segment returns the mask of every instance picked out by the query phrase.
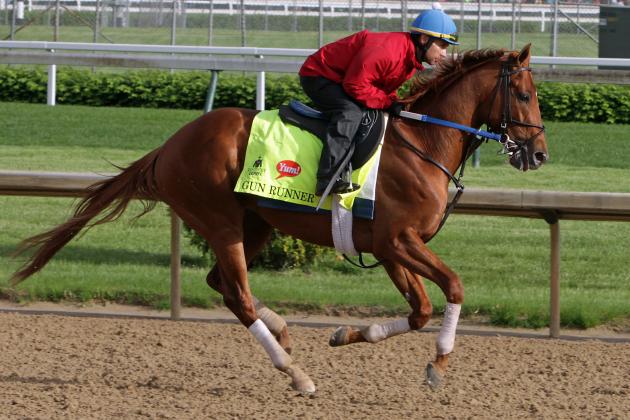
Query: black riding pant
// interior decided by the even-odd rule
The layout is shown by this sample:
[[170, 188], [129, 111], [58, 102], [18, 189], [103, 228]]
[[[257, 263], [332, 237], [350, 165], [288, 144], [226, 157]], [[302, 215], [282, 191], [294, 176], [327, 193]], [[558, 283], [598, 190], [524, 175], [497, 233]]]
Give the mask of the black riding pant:
[[326, 141], [323, 148], [317, 175], [318, 179], [328, 179], [332, 178], [347, 153], [351, 152], [352, 141], [359, 127], [363, 111], [363, 107], [345, 93], [341, 85], [323, 77], [311, 77], [301, 76], [300, 81], [304, 90], [314, 103], [316, 108], [325, 114], [330, 119], [326, 135]]

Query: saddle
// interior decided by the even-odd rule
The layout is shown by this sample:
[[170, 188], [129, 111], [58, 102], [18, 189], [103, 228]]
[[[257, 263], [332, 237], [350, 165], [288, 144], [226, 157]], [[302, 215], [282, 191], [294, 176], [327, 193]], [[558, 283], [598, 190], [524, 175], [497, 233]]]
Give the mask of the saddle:
[[[350, 162], [353, 169], [357, 169], [364, 165], [376, 151], [380, 140], [385, 129], [384, 116], [381, 110], [368, 109], [364, 111], [359, 128], [353, 140], [353, 145], [352, 156]], [[324, 114], [296, 100], [291, 100], [288, 105], [282, 105], [279, 109], [279, 115], [283, 122], [294, 125], [310, 132], [316, 136], [325, 143], [328, 120]]]

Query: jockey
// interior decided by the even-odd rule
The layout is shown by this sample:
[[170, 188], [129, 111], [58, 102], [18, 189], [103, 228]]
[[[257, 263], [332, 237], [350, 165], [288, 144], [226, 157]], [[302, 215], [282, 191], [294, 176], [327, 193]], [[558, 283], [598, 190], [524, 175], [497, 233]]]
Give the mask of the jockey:
[[403, 108], [396, 94], [397, 89], [417, 72], [424, 69], [422, 61], [434, 66], [445, 57], [448, 45], [459, 45], [456, 26], [452, 19], [438, 7], [424, 11], [412, 22], [409, 32], [394, 32], [374, 33], [364, 30], [322, 47], [306, 59], [299, 72], [301, 85], [316, 107], [330, 119], [317, 175], [316, 195], [322, 195], [332, 178], [336, 177], [331, 193], [342, 193], [356, 190], [359, 186], [351, 182], [347, 169], [343, 167], [343, 176], [336, 175], [342, 172], [339, 167], [349, 151], [354, 136], [357, 132], [364, 108], [382, 109], [398, 116]]

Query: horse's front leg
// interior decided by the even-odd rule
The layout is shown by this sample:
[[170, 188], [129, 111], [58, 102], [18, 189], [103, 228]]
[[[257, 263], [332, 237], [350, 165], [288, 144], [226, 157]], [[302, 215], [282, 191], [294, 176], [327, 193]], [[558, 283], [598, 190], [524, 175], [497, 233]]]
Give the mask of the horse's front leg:
[[406, 228], [387, 242], [383, 241], [384, 246], [376, 250], [375, 254], [388, 260], [395, 261], [399, 263], [409, 270], [436, 283], [441, 289], [446, 297], [447, 303], [443, 322], [436, 342], [437, 352], [436, 359], [427, 365], [427, 381], [432, 389], [436, 389], [442, 382], [447, 369], [449, 356], [454, 347], [456, 329], [464, 296], [463, 286], [458, 276], [431, 251], [423, 241], [417, 231], [411, 228]]
[[421, 278], [398, 264], [384, 261], [383, 265], [397, 288], [409, 303], [412, 309], [411, 314], [406, 318], [396, 320], [381, 324], [373, 324], [361, 330], [356, 330], [348, 326], [340, 327], [332, 334], [329, 342], [331, 346], [340, 346], [360, 342], [376, 343], [390, 337], [421, 328], [430, 320], [432, 313], [432, 306]]

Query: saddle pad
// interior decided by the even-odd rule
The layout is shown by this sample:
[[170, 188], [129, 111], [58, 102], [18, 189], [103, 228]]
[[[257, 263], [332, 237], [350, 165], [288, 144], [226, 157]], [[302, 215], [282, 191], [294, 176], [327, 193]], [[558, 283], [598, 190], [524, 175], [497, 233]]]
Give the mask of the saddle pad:
[[[234, 188], [235, 192], [251, 194], [264, 198], [262, 205], [303, 211], [315, 211], [319, 198], [315, 195], [316, 177], [322, 146], [321, 140], [309, 132], [283, 122], [278, 115], [278, 109], [258, 113], [254, 119], [250, 133], [243, 169]], [[366, 164], [352, 173], [352, 180], [363, 187], [357, 191], [340, 195], [340, 206], [352, 211], [356, 201], [360, 217], [373, 218], [376, 178], [381, 148], [380, 144], [378, 150]], [[327, 197], [322, 209], [330, 211], [332, 204], [331, 197]]]

